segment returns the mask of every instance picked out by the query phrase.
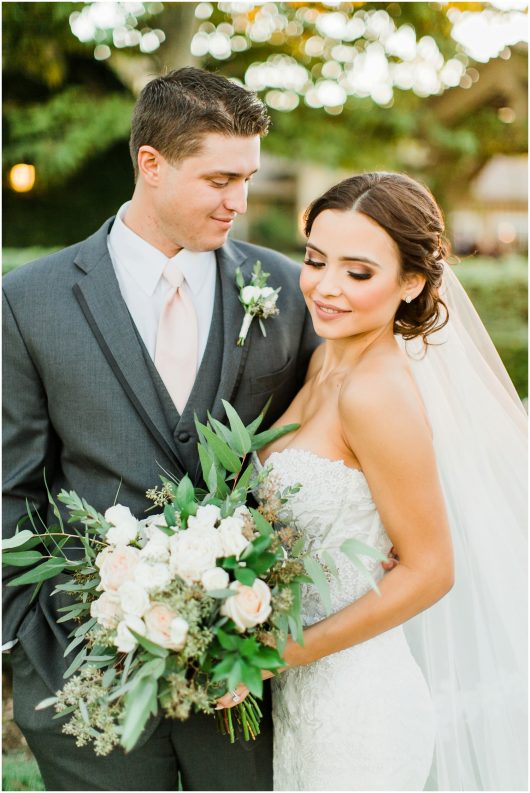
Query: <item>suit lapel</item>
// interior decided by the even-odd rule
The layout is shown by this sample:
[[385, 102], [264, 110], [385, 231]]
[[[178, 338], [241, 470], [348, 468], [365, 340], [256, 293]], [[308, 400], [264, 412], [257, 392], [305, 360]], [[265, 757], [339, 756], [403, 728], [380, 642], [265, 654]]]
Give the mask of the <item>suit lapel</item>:
[[87, 320], [111, 368], [146, 425], [156, 440], [169, 456], [181, 463], [178, 457], [177, 448], [167, 423], [156, 389], [147, 366], [135, 326], [121, 294], [107, 246], [108, 223], [84, 243], [74, 262], [85, 275], [73, 286], [74, 293]]
[[223, 352], [220, 382], [211, 412], [214, 417], [220, 420], [225, 419], [225, 412], [221, 400], [232, 402], [240, 382], [250, 347], [255, 323], [251, 325], [247, 338], [243, 347], [237, 346], [237, 340], [244, 314], [244, 310], [239, 298], [239, 289], [236, 284], [235, 278], [236, 268], [240, 267], [246, 283], [249, 282], [254, 262], [247, 259], [231, 242], [227, 242], [223, 247], [216, 252], [221, 284], [223, 319]]

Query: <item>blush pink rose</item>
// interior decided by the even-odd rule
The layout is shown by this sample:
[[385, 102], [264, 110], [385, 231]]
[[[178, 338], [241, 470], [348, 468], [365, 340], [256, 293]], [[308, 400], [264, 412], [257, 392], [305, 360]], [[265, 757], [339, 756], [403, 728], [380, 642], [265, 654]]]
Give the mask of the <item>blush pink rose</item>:
[[183, 648], [187, 635], [188, 624], [168, 607], [162, 604], [155, 604], [144, 614], [144, 622], [146, 626], [146, 635], [148, 639], [168, 649], [179, 650]]
[[263, 623], [268, 617], [271, 611], [271, 593], [268, 584], [257, 578], [251, 587], [243, 585], [237, 580], [230, 585], [230, 589], [235, 589], [237, 594], [225, 600], [220, 610], [222, 614], [231, 618], [235, 623], [239, 631], [243, 631], [258, 624]]
[[133, 572], [140, 560], [140, 550], [129, 546], [118, 546], [116, 549], [106, 555], [100, 568], [101, 586], [104, 591], [116, 592], [126, 581], [133, 579]]

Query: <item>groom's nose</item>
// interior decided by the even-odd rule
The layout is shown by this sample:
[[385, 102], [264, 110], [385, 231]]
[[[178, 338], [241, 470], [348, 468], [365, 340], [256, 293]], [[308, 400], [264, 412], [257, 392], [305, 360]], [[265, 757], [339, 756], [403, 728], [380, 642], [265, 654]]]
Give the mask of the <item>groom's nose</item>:
[[229, 186], [229, 190], [225, 197], [224, 204], [227, 210], [240, 214], [244, 214], [247, 209], [247, 202], [248, 184], [244, 181], [235, 181]]

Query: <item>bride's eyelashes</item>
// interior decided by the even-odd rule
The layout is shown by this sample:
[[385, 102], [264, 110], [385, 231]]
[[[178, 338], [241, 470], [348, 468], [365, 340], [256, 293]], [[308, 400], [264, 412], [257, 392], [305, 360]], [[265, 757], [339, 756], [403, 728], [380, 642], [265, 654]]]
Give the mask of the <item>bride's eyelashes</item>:
[[[347, 271], [348, 276], [356, 280], [367, 280], [373, 277], [371, 273], [362, 273]], [[325, 267], [325, 263], [310, 259], [311, 258], [305, 258], [303, 263], [316, 269], [321, 269]]]

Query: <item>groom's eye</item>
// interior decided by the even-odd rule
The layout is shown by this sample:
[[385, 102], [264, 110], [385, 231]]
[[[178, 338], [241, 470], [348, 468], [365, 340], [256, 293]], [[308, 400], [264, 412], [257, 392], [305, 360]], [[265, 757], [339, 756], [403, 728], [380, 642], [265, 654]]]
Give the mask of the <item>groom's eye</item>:
[[211, 180], [211, 184], [216, 187], [221, 188], [226, 187], [228, 184], [228, 180], [222, 182], [214, 180]]

